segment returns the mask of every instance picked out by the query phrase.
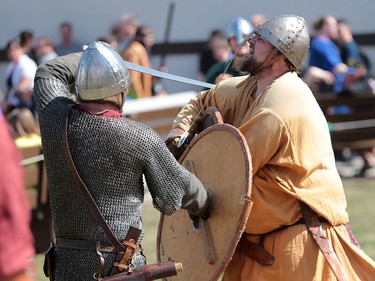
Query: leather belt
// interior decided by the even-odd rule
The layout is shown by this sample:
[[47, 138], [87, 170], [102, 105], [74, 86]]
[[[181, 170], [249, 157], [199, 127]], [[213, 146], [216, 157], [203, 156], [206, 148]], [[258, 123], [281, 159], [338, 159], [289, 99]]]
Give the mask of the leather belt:
[[[71, 239], [55, 238], [55, 243], [54, 243], [57, 247], [84, 250], [90, 250], [95, 251], [99, 248], [97, 248], [97, 243], [99, 243], [92, 240], [75, 240]], [[105, 252], [119, 253], [123, 253], [124, 252], [119, 252], [112, 246], [100, 244], [100, 251]], [[140, 254], [141, 250], [139, 245], [138, 245], [135, 250], [135, 254]]]
[[[253, 243], [255, 242], [249, 241], [246, 237], [250, 235], [244, 232], [241, 237], [237, 247], [240, 251], [263, 266], [268, 266], [274, 263], [275, 259], [269, 252], [264, 249], [263, 243], [266, 236], [293, 226], [300, 224], [305, 224], [305, 220], [302, 218], [291, 225], [282, 226], [276, 229], [266, 233], [259, 234], [259, 239], [258, 243]], [[317, 221], [323, 222], [327, 222], [326, 218], [319, 217]]]
[[[319, 218], [315, 212], [307, 205], [303, 202], [299, 201], [303, 217], [304, 218], [289, 226], [283, 226], [274, 230], [264, 234], [260, 234], [258, 243], [250, 242], [246, 237], [247, 233], [243, 233], [236, 249], [238, 249], [250, 258], [256, 261], [263, 266], [268, 266], [273, 264], [275, 259], [271, 254], [264, 249], [263, 244], [266, 235], [280, 231], [297, 224], [305, 223], [314, 240], [315, 240], [325, 258], [336, 277], [338, 281], [347, 281], [348, 279], [347, 275], [342, 266], [333, 248], [331, 243], [324, 234], [320, 222], [328, 222], [323, 218]], [[351, 242], [354, 244], [359, 245], [351, 233], [349, 226], [345, 225], [347, 231], [349, 235], [351, 234]]]
[[[96, 241], [88, 240], [76, 240], [70, 239], [56, 238], [56, 240], [55, 245], [58, 247], [74, 249], [85, 250], [89, 250], [96, 251], [97, 249], [97, 243]], [[112, 246], [106, 245], [102, 245], [101, 243], [100, 247], [100, 251], [105, 252], [112, 252], [117, 253], [118, 251]]]

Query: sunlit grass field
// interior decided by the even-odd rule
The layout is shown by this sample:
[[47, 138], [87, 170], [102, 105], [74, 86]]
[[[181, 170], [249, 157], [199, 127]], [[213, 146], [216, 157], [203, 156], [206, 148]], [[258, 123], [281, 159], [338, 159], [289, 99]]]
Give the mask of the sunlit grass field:
[[[343, 182], [347, 198], [348, 206], [347, 210], [350, 217], [350, 226], [352, 231], [362, 248], [371, 258], [375, 260], [375, 228], [374, 224], [375, 218], [375, 179], [356, 178], [352, 179], [344, 179]], [[145, 236], [142, 245], [147, 258], [148, 265], [157, 262], [156, 253], [156, 243], [157, 231], [160, 215], [152, 206], [150, 197], [147, 197], [144, 207], [143, 220], [145, 231]], [[36, 256], [35, 264], [37, 272], [37, 280], [49, 280], [42, 274], [43, 255], [41, 254]]]
[[359, 243], [361, 247], [371, 258], [375, 260], [375, 227], [374, 223], [375, 219], [375, 178], [369, 179], [362, 178], [360, 179], [348, 179], [344, 180], [344, 184], [348, 205], [347, 211], [348, 211], [350, 220], [349, 223], [352, 231]]

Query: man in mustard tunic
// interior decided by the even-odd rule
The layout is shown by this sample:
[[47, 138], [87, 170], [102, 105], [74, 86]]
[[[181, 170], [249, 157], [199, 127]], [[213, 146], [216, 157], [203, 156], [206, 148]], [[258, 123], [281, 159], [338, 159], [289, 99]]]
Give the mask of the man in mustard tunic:
[[[347, 205], [342, 183], [335, 166], [335, 161], [326, 120], [310, 89], [298, 76], [297, 72], [307, 55], [310, 41], [305, 19], [297, 16], [290, 15], [277, 17], [260, 25], [245, 40], [250, 52], [237, 66], [239, 70], [249, 72], [249, 76], [231, 78], [218, 83], [213, 89], [200, 93], [185, 106], [177, 116], [166, 142], [172, 153], [179, 157], [178, 141], [187, 130], [190, 138], [196, 133], [201, 121], [202, 112], [210, 106], [216, 106], [223, 117], [223, 121], [238, 128], [246, 138], [252, 157], [253, 174], [252, 195], [253, 206], [244, 233], [231, 261], [224, 274], [224, 281], [255, 280], [274, 280], [375, 280], [375, 263], [361, 250], [348, 226], [349, 219], [346, 209]], [[304, 220], [303, 203], [313, 216], [320, 227], [312, 228], [308, 220]], [[247, 251], [245, 247], [240, 247], [244, 241], [254, 247]], [[319, 247], [314, 239], [320, 243], [329, 245], [328, 249]]]

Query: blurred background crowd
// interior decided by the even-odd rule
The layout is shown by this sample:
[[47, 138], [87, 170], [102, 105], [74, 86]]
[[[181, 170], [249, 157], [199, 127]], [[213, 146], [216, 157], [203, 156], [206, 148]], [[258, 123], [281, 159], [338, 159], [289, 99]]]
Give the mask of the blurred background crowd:
[[[300, 75], [310, 87], [314, 94], [331, 93], [340, 94], [350, 92], [373, 92], [375, 87], [375, 81], [373, 77], [371, 61], [365, 52], [354, 39], [349, 20], [342, 18], [338, 19], [331, 15], [325, 14], [311, 21], [311, 45], [309, 55], [305, 62]], [[64, 21], [59, 24], [58, 38], [43, 35], [35, 38], [33, 29], [23, 29], [8, 40], [5, 47], [7, 64], [4, 76], [0, 77], [5, 85], [1, 98], [1, 106], [5, 116], [13, 119], [23, 110], [28, 109], [36, 119], [33, 98], [33, 80], [38, 65], [58, 56], [80, 51], [87, 42], [82, 42], [75, 32], [74, 26], [68, 21]], [[199, 68], [196, 75], [197, 79], [214, 84], [229, 77], [248, 74], [235, 71], [231, 66], [239, 58], [245, 55], [248, 51], [245, 47], [241, 47], [241, 41], [260, 24], [267, 20], [267, 15], [260, 13], [255, 13], [247, 18], [238, 16], [233, 18], [229, 23], [225, 23], [225, 28], [215, 28], [211, 30], [206, 42], [199, 52]], [[168, 72], [166, 65], [152, 65], [153, 47], [155, 43], [154, 31], [152, 26], [142, 24], [140, 19], [135, 13], [125, 13], [113, 24], [109, 28], [108, 34], [102, 35], [98, 34], [95, 40], [107, 42], [127, 61], [146, 67], [154, 68]], [[128, 99], [138, 99], [169, 94], [159, 79], [137, 71], [130, 71], [132, 84]], [[375, 166], [375, 159], [373, 151], [367, 151], [362, 157], [367, 169]], [[345, 108], [334, 108], [337, 114], [345, 113]], [[22, 133], [18, 132], [13, 134], [18, 137], [26, 134], [24, 129]], [[33, 135], [38, 130], [32, 130]]]

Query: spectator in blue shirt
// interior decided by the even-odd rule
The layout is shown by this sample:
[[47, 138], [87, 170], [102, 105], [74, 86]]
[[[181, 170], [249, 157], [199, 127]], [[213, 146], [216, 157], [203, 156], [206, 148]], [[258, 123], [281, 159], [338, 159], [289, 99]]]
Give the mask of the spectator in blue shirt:
[[350, 67], [343, 62], [340, 53], [340, 51], [336, 43], [338, 39], [338, 24], [336, 19], [330, 15], [326, 15], [314, 22], [314, 29], [316, 30], [316, 34], [311, 43], [309, 66], [317, 67], [323, 70], [332, 72], [336, 81], [331, 85], [321, 83], [319, 91], [322, 92], [332, 91], [338, 93], [343, 91], [359, 78], [365, 75], [366, 71], [362, 68]]
[[371, 81], [374, 80], [374, 76], [371, 72], [371, 64], [369, 59], [364, 51], [360, 47], [354, 39], [351, 28], [348, 21], [344, 19], [340, 19], [342, 20], [338, 20], [338, 42], [340, 49], [341, 57], [344, 63], [351, 67], [362, 68], [367, 74], [361, 78], [351, 85], [350, 90], [353, 92], [357, 92], [366, 91], [364, 92], [374, 91], [375, 89], [372, 85]]

